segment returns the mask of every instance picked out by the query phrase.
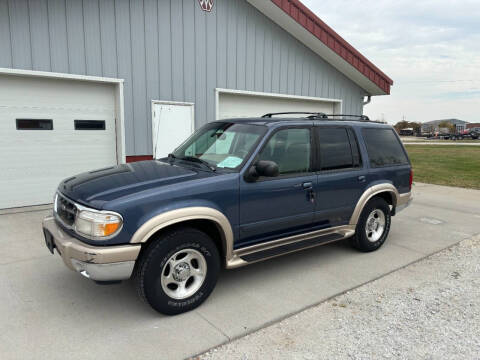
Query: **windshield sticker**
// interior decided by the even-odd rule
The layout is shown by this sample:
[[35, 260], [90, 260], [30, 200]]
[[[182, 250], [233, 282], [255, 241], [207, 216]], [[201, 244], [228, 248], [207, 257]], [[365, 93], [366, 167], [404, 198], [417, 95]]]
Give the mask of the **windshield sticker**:
[[224, 168], [234, 168], [241, 164], [243, 160], [243, 159], [237, 157], [231, 156], [229, 156], [219, 163], [218, 162], [217, 167]]

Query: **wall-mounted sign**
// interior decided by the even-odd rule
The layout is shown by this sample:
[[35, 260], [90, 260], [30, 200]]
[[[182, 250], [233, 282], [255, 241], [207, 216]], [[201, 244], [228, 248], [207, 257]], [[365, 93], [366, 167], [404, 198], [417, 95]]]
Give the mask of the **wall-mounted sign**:
[[212, 9], [214, 5], [214, 0], [198, 0], [203, 11], [211, 12]]

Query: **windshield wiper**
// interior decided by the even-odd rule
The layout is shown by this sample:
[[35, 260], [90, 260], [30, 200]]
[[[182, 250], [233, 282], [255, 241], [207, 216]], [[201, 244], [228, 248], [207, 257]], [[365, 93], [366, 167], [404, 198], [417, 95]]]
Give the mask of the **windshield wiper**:
[[215, 171], [216, 171], [216, 169], [213, 165], [206, 161], [202, 159], [198, 158], [194, 156], [184, 156], [186, 157], [181, 157], [180, 160], [190, 161], [192, 162], [196, 162], [208, 167], [210, 170]]

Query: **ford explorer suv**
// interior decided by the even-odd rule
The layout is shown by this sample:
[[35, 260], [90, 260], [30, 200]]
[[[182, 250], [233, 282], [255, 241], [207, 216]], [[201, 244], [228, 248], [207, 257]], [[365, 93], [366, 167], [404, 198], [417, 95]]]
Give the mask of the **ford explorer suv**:
[[368, 252], [376, 250], [386, 241], [393, 216], [411, 202], [412, 170], [406, 151], [392, 127], [371, 121], [366, 116], [328, 115], [318, 113], [266, 114], [260, 118], [232, 119], [208, 123], [197, 131], [166, 158], [121, 165], [72, 176], [61, 182], [55, 195], [53, 215], [44, 219], [43, 224], [46, 245], [53, 255], [55, 249], [69, 268], [98, 283], [116, 282], [132, 278], [141, 297], [154, 309], [163, 314], [173, 315], [194, 309], [208, 297], [214, 288], [221, 268], [232, 269], [292, 252], [346, 239], [358, 250]]

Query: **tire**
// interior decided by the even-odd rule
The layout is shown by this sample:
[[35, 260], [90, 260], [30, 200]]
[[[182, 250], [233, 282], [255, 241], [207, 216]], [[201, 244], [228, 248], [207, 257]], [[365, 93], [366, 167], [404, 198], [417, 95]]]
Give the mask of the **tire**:
[[[359, 218], [356, 228], [356, 233], [350, 240], [353, 247], [363, 252], [369, 252], [374, 251], [381, 247], [386, 240], [390, 229], [391, 221], [390, 207], [384, 199], [377, 197], [375, 197], [366, 204]], [[376, 225], [376, 230], [370, 231], [368, 230], [372, 230]], [[377, 220], [371, 220], [372, 218]], [[370, 222], [370, 228], [368, 225]]]
[[216, 284], [220, 268], [220, 259], [218, 251], [212, 239], [202, 231], [193, 228], [185, 227], [162, 234], [149, 245], [142, 254], [137, 264], [134, 279], [135, 285], [139, 296], [155, 310], [166, 315], [175, 315], [189, 311], [197, 307], [204, 302], [213, 290]]

